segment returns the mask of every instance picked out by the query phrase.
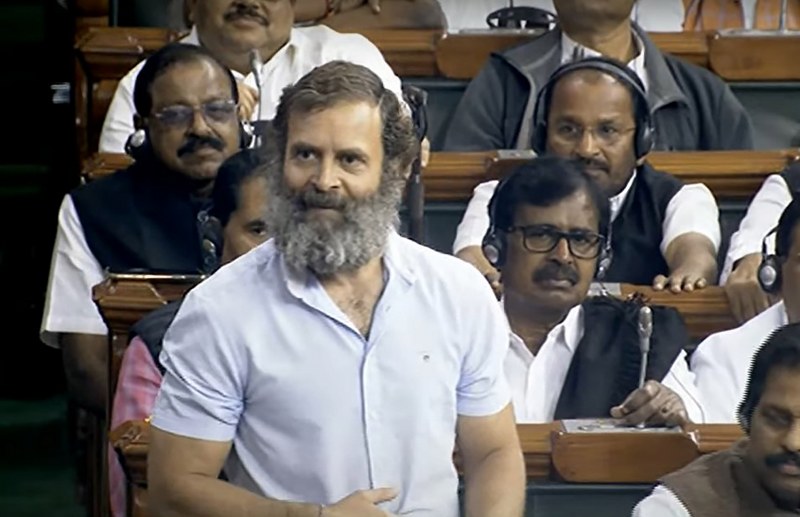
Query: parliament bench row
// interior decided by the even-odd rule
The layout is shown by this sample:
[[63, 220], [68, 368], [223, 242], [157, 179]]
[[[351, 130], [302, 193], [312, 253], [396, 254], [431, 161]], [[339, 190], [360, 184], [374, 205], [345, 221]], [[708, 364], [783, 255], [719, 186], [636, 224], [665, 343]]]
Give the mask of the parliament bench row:
[[[719, 252], [720, 261], [724, 258], [729, 238], [736, 229], [749, 201], [768, 175], [778, 173], [790, 163], [800, 158], [800, 149], [768, 151], [653, 152], [649, 159], [657, 169], [674, 174], [686, 183], [701, 182], [708, 186], [720, 203], [720, 218], [723, 237]], [[511, 168], [533, 155], [522, 152], [491, 151], [474, 153], [457, 153], [433, 152], [429, 164], [422, 174], [425, 193], [425, 243], [434, 249], [450, 253], [456, 227], [475, 186], [484, 181], [501, 177]], [[84, 161], [82, 176], [88, 182], [131, 164], [129, 156], [119, 154], [96, 154]]]
[[[785, 110], [792, 111], [791, 102], [782, 112], [777, 106], [786, 102], [787, 95], [800, 97], [800, 66], [790, 49], [800, 44], [800, 36], [747, 36], [713, 33], [682, 32], [678, 33], [652, 33], [653, 40], [662, 50], [710, 69], [728, 82], [743, 82], [741, 99], [755, 119], [757, 133], [768, 135], [756, 144], [764, 148], [788, 145], [799, 129], [790, 121], [774, 118], [786, 115]], [[403, 30], [362, 31], [382, 52], [397, 74], [407, 83], [421, 87], [429, 92], [430, 136], [434, 150], [441, 148], [443, 134], [451, 114], [467, 83], [480, 69], [490, 53], [521, 43], [535, 36], [531, 34], [488, 31], [484, 33], [448, 34], [441, 31]], [[183, 34], [168, 29], [103, 27], [88, 29], [75, 43], [76, 58], [75, 105], [80, 155], [85, 158], [96, 150], [103, 121], [118, 81], [138, 62], [165, 44], [178, 40]], [[777, 126], [788, 126], [776, 136], [769, 134]], [[770, 116], [767, 120], [759, 121], [766, 104]]]
[[[683, 467], [700, 456], [727, 448], [743, 435], [737, 425], [701, 424], [670, 432], [657, 431], [609, 432], [567, 432], [565, 422], [554, 422], [550, 424], [519, 424], [517, 429], [525, 460], [528, 483], [528, 502], [525, 515], [556, 517], [574, 515], [576, 511], [589, 512], [595, 516], [628, 515], [636, 501], [644, 497], [652, 484], [661, 476]], [[140, 517], [147, 515], [147, 454], [149, 447], [149, 421], [129, 421], [110, 433], [109, 439], [121, 460], [128, 479], [129, 500], [133, 515]], [[456, 452], [454, 459], [457, 467], [460, 461]]]

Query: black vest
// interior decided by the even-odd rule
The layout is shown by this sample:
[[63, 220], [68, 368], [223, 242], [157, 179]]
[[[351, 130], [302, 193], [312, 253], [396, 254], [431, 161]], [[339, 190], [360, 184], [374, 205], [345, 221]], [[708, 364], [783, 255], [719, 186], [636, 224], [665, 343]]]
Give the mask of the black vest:
[[[590, 297], [583, 302], [584, 334], [573, 356], [556, 408], [554, 419], [593, 418], [610, 417], [610, 409], [622, 403], [638, 386], [641, 357], [638, 334], [638, 316], [642, 303], [639, 299], [624, 301], [614, 297]], [[645, 379], [663, 380], [682, 349], [690, 343], [690, 338], [683, 319], [676, 309], [664, 306], [650, 305], [653, 313], [653, 327]]]
[[646, 162], [637, 172], [637, 176], [612, 227], [612, 240], [613, 260], [604, 280], [608, 282], [618, 282], [645, 285], [650, 285], [655, 276], [669, 273], [669, 268], [661, 252], [660, 247], [663, 236], [663, 224], [668, 203], [683, 186], [682, 182], [669, 174], [656, 171]]
[[80, 187], [70, 194], [80, 221], [89, 248], [103, 268], [115, 273], [136, 272], [199, 274], [204, 272], [198, 214], [209, 207], [209, 200], [193, 197], [188, 181], [150, 160], [143, 160], [101, 179]]
[[797, 198], [800, 193], [800, 162], [795, 162], [783, 170], [781, 173], [782, 178], [786, 181], [793, 198]]
[[165, 370], [161, 364], [159, 358], [162, 347], [165, 334], [175, 317], [183, 301], [183, 297], [180, 300], [174, 301], [157, 309], [153, 310], [131, 327], [129, 337], [129, 341], [136, 336], [140, 337], [147, 347], [155, 363], [162, 375], [164, 375]]

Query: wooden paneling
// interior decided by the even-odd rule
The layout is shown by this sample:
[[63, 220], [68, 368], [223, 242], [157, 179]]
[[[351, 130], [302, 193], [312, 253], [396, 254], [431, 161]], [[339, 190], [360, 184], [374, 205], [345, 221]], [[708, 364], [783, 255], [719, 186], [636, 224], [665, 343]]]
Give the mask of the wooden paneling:
[[[656, 169], [673, 174], [686, 183], [705, 183], [718, 199], [747, 199], [756, 193], [767, 176], [781, 171], [790, 163], [800, 158], [800, 149], [769, 151], [716, 151], [694, 152], [655, 152], [650, 154], [649, 161]], [[422, 174], [427, 201], [443, 201], [466, 202], [471, 198], [473, 189], [481, 182], [502, 177], [512, 169], [530, 158], [504, 158], [502, 152], [487, 152], [463, 153], [436, 152], [431, 154], [429, 165]], [[131, 164], [131, 159], [127, 155], [99, 153], [92, 156], [84, 162], [83, 177], [89, 181], [102, 177]]]
[[729, 34], [715, 34], [711, 39], [709, 45], [709, 54], [710, 68], [719, 75], [729, 81], [800, 81], [800, 60], [797, 55], [800, 51], [800, 31], [792, 34], [743, 35]]

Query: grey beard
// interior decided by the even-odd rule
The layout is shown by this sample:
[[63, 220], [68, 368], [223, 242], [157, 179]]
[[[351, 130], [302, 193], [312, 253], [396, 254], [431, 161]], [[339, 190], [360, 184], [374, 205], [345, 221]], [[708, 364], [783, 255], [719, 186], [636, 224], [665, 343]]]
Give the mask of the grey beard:
[[[294, 194], [288, 191], [281, 177], [272, 181], [268, 199], [267, 226], [288, 267], [299, 272], [309, 269], [319, 277], [328, 277], [337, 273], [357, 270], [384, 251], [390, 231], [399, 227], [398, 206], [402, 197], [404, 182], [402, 178], [388, 176], [384, 173], [378, 192], [366, 198], [342, 200], [330, 195], [313, 192]], [[340, 209], [341, 218], [337, 220], [307, 220], [306, 202], [310, 199], [317, 199], [323, 206]]]

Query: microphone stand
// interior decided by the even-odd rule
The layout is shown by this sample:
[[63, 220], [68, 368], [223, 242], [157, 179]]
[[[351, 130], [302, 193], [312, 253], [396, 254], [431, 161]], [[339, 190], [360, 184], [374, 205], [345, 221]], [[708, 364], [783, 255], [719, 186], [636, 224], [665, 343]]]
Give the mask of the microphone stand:
[[[641, 389], [644, 385], [646, 381], [646, 375], [648, 363], [648, 358], [651, 345], [651, 339], [653, 328], [652, 309], [645, 304], [639, 309], [638, 324], [639, 347], [641, 356], [638, 387]], [[643, 422], [638, 425], [639, 428], [645, 428]]]
[[[421, 154], [413, 162], [407, 186], [407, 204], [409, 215], [409, 237], [417, 243], [424, 244], [424, 185], [422, 179]], [[427, 94], [422, 90], [413, 86], [403, 85], [404, 97], [411, 110], [414, 123], [420, 143], [424, 140], [427, 134]]]

